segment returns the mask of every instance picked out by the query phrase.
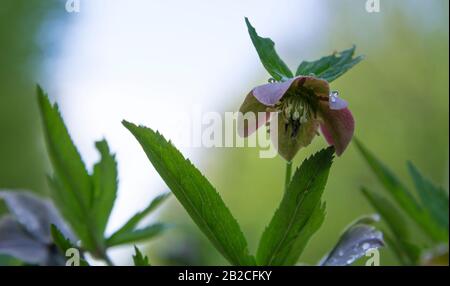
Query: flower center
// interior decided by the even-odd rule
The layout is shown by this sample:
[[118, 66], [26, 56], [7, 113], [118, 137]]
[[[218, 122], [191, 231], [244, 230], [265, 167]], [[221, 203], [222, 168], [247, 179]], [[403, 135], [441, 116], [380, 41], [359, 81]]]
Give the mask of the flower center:
[[276, 110], [280, 112], [284, 121], [286, 131], [290, 129], [291, 133], [291, 137], [296, 137], [299, 131], [301, 126], [306, 123], [310, 120], [314, 120], [317, 116], [318, 100], [319, 100], [312, 90], [304, 87], [299, 87], [294, 90], [288, 91], [278, 104], [275, 105]]

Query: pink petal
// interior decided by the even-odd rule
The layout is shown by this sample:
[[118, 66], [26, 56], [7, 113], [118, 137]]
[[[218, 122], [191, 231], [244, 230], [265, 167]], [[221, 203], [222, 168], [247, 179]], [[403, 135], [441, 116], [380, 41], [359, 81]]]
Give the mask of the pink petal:
[[[304, 86], [313, 90], [317, 96], [329, 96], [329, 85], [327, 81], [309, 76], [298, 76], [300, 77], [293, 78], [283, 82], [270, 83], [259, 86], [255, 88], [248, 94], [240, 108], [240, 112], [244, 114], [244, 115], [249, 112], [253, 112], [258, 120], [254, 126], [249, 125], [245, 120], [244, 122], [242, 115], [239, 116], [238, 125], [238, 132], [241, 137], [247, 137], [253, 133], [270, 119], [270, 114], [266, 108], [271, 107], [278, 103], [284, 95], [291, 87], [295, 88], [300, 86]], [[262, 118], [258, 118], [258, 112], [267, 112], [266, 116], [262, 116]]]
[[342, 154], [350, 142], [353, 136], [355, 123], [352, 114], [348, 108], [337, 110], [332, 110], [327, 107], [322, 106], [321, 110], [321, 114], [322, 120], [321, 129], [322, 133], [329, 144], [335, 146], [336, 153], [339, 157]]
[[280, 101], [283, 96], [293, 84], [297, 86], [304, 86], [313, 90], [317, 96], [329, 96], [329, 86], [327, 81], [309, 76], [299, 76], [283, 82], [270, 83], [259, 86], [255, 88], [251, 92], [256, 99], [261, 103], [267, 106], [273, 106]]
[[[238, 132], [239, 136], [243, 137], [247, 137], [253, 133], [261, 126], [267, 122], [270, 118], [270, 112], [267, 112], [267, 106], [261, 103], [253, 96], [251, 91], [246, 97], [244, 101], [239, 110], [238, 123]], [[245, 119], [245, 115], [250, 115], [251, 112], [256, 120], [256, 124], [251, 124]], [[258, 118], [258, 114], [262, 114], [263, 113], [266, 115]]]
[[302, 77], [297, 77], [296, 83], [299, 85], [313, 90], [316, 95], [316, 96], [327, 97], [329, 96], [330, 90], [329, 83], [325, 80], [309, 76], [300, 76]]
[[280, 101], [280, 100], [290, 87], [292, 83], [296, 80], [294, 78], [283, 82], [270, 83], [259, 86], [253, 89], [252, 92], [253, 96], [261, 103], [267, 106], [273, 106]]

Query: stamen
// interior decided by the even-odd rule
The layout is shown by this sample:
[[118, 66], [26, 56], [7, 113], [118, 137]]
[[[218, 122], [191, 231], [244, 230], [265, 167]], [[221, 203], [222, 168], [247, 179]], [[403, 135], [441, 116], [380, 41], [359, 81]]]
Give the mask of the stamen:
[[[301, 129], [302, 125], [316, 118], [317, 108], [319, 100], [312, 90], [305, 88], [297, 88], [299, 89], [293, 90], [286, 94], [280, 102], [275, 105], [275, 109], [277, 109], [283, 116], [285, 130], [287, 133], [288, 129], [291, 137], [295, 138]], [[328, 102], [328, 97], [326, 99]]]

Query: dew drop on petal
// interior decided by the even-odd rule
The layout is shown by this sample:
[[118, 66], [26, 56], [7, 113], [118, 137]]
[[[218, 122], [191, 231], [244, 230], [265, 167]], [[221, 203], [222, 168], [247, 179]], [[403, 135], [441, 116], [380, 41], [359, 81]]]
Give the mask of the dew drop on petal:
[[329, 103], [330, 109], [334, 110], [338, 110], [346, 108], [348, 105], [346, 101], [340, 98], [339, 97], [339, 93], [336, 91], [332, 91], [329, 96]]

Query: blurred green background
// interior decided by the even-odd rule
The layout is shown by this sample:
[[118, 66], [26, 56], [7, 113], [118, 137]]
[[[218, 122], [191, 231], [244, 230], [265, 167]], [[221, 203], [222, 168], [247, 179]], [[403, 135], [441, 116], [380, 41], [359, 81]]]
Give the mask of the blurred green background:
[[[354, 1], [321, 1], [327, 8], [325, 28], [309, 42], [304, 44], [298, 41], [295, 31], [286, 30], [282, 56], [292, 68], [303, 59], [311, 60], [348, 47], [353, 43], [357, 45], [357, 52], [366, 55], [365, 60], [332, 84], [332, 89], [338, 90], [349, 102], [356, 121], [356, 136], [410, 186], [405, 163], [410, 159], [432, 180], [448, 189], [449, 135], [449, 30], [448, 1], [381, 1], [381, 13], [367, 13], [362, 10], [365, 0], [356, 5]], [[0, 0], [0, 179], [0, 188], [22, 188], [46, 194], [45, 174], [50, 170], [43, 141], [34, 93], [36, 80], [52, 81], [51, 75], [43, 68], [43, 62], [57, 55], [63, 44], [58, 36], [66, 25], [76, 25], [77, 19], [67, 14], [60, 6], [66, 1]], [[258, 149], [234, 149], [201, 149], [200, 167], [219, 191], [242, 227], [248, 238], [252, 252], [256, 250], [258, 239], [281, 199], [284, 174], [284, 163], [280, 157], [272, 160], [258, 158]], [[302, 262], [315, 263], [334, 245], [344, 227], [359, 216], [373, 211], [358, 190], [363, 185], [383, 191], [354, 146], [350, 146], [345, 154], [335, 160], [326, 189], [327, 219], [319, 232], [315, 235], [301, 258]], [[178, 226], [149, 244], [148, 251], [153, 264], [226, 264], [198, 230], [173, 197], [161, 213], [159, 220], [175, 222]], [[324, 138], [317, 138], [309, 148], [300, 151], [295, 160], [296, 166], [309, 155], [325, 146]], [[241, 90], [242, 98], [253, 86], [266, 82], [268, 77], [260, 65], [254, 78], [244, 85], [245, 89]], [[381, 265], [398, 264], [388, 248], [381, 252]], [[234, 96], [220, 111], [237, 110], [240, 104], [239, 97]], [[61, 27], [43, 42], [41, 37], [50, 23]], [[257, 57], [249, 43], [249, 57]], [[230, 90], [240, 91], [241, 85]], [[316, 16], [317, 21], [321, 21], [321, 15]]]

